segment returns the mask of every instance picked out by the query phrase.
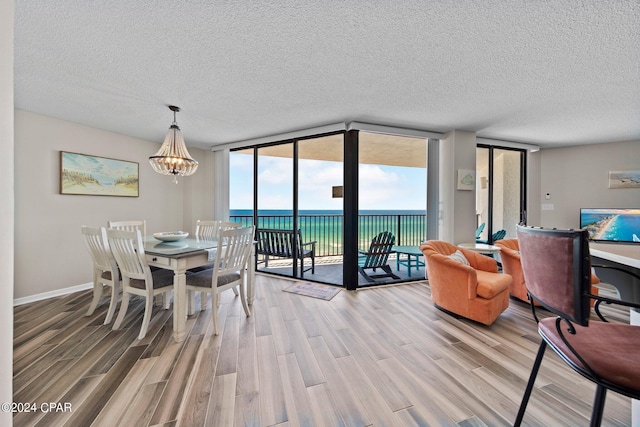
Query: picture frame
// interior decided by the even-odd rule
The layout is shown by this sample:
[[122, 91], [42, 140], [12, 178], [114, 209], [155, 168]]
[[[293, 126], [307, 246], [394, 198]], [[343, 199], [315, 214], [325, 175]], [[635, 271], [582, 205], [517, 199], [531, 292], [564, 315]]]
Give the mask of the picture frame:
[[473, 170], [462, 169], [458, 169], [457, 184], [457, 190], [465, 190], [467, 191], [475, 189], [475, 171]]
[[625, 170], [623, 171], [609, 171], [608, 178], [608, 188], [615, 189], [640, 188], [640, 170]]
[[139, 197], [139, 163], [91, 155], [64, 151], [60, 151], [60, 194], [71, 195], [111, 196], [126, 197]]

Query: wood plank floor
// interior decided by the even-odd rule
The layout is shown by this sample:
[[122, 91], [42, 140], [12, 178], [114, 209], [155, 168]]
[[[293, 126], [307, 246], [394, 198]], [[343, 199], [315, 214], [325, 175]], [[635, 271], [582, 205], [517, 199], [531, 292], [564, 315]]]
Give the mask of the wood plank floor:
[[[14, 402], [35, 402], [39, 410], [14, 414], [14, 426], [423, 426], [430, 425], [489, 426], [512, 425], [540, 340], [528, 306], [514, 301], [491, 327], [453, 317], [434, 308], [427, 282], [338, 293], [330, 302], [280, 291], [292, 282], [258, 274], [252, 317], [245, 318], [239, 298], [225, 291], [220, 308], [221, 336], [214, 336], [210, 309], [190, 317], [187, 322], [188, 338], [181, 344], [172, 340], [172, 313], [157, 306], [146, 339], [137, 340], [142, 314], [142, 301], [134, 300], [121, 331], [102, 325], [107, 306], [103, 304], [92, 317], [85, 316], [91, 297], [90, 291], [15, 307]], [[530, 425], [587, 425], [595, 387], [564, 365], [552, 351], [547, 351], [524, 421]], [[630, 425], [630, 399], [608, 392], [603, 425], [621, 426]], [[69, 403], [72, 411], [42, 412], [39, 405], [50, 402]], [[628, 323], [628, 311], [609, 309], [610, 319]]]

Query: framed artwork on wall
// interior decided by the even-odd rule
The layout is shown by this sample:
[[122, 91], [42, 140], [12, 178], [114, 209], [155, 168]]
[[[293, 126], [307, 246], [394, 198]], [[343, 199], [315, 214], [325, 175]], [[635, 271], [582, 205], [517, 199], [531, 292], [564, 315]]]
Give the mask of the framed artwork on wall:
[[613, 189], [634, 188], [640, 188], [640, 170], [627, 170], [625, 171], [609, 171], [609, 188]]
[[475, 187], [475, 171], [463, 169], [459, 169], [457, 179], [457, 190], [473, 190]]
[[96, 156], [76, 153], [60, 151], [60, 194], [135, 197], [139, 197], [139, 163]]

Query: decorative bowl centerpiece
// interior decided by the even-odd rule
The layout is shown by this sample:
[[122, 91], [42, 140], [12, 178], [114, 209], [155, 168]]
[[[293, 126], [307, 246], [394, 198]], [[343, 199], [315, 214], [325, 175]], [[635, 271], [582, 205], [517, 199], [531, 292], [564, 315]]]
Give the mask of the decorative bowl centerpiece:
[[161, 232], [152, 234], [155, 238], [164, 242], [172, 242], [181, 240], [187, 237], [189, 233], [181, 231], [174, 231], [170, 232]]

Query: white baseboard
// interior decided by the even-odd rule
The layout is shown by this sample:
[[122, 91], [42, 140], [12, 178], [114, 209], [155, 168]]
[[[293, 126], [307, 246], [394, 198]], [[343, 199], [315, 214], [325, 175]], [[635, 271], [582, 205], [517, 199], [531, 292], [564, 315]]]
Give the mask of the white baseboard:
[[83, 284], [74, 286], [57, 290], [47, 292], [30, 296], [14, 299], [13, 302], [14, 307], [16, 306], [51, 298], [66, 295], [73, 293], [82, 291], [93, 288], [93, 282]]

